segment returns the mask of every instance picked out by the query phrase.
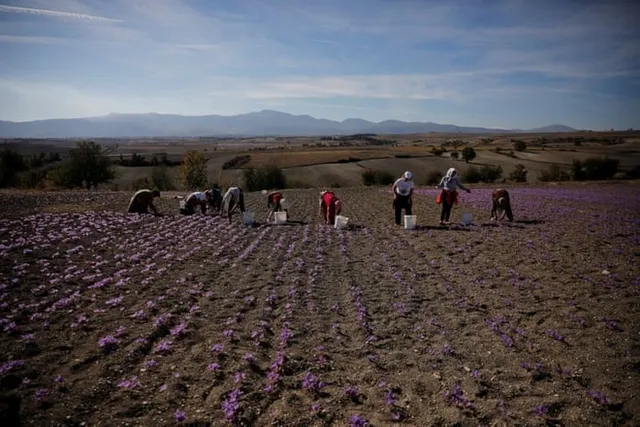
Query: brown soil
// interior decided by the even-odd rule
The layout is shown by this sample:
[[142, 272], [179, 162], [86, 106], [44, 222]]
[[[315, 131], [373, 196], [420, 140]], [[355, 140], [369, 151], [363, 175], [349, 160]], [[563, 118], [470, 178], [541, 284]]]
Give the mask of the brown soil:
[[[349, 425], [349, 418], [359, 414], [373, 426], [490, 425], [640, 425], [639, 271], [638, 269], [638, 186], [610, 186], [512, 189], [516, 223], [489, 223], [486, 189], [463, 195], [453, 214], [455, 221], [464, 210], [475, 214], [473, 226], [436, 227], [439, 213], [431, 192], [414, 196], [419, 229], [411, 231], [393, 225], [390, 195], [379, 189], [338, 189], [351, 228], [341, 231], [319, 224], [316, 190], [286, 191], [292, 224], [249, 227], [215, 217], [177, 217], [177, 201], [165, 198], [159, 205], [168, 215], [158, 218], [124, 214], [130, 193], [106, 193], [1, 193], [0, 246], [0, 423], [4, 425], [122, 425], [163, 426], [176, 424], [176, 410], [184, 411], [186, 425], [224, 425], [223, 402], [235, 388], [240, 391], [232, 425], [281, 426]], [[261, 194], [247, 194], [248, 207], [261, 221], [266, 214], [266, 202]], [[315, 390], [302, 387], [309, 373], [324, 385]], [[99, 339], [112, 335], [117, 342], [110, 350], [100, 348]], [[167, 352], [158, 349], [164, 341], [172, 342]], [[349, 386], [359, 387], [351, 397], [344, 390]], [[211, 350], [215, 343], [225, 346], [220, 353]]]

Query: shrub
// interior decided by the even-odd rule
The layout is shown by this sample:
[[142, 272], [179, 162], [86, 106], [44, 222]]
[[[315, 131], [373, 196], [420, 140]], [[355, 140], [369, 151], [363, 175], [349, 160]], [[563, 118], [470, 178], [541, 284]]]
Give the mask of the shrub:
[[618, 170], [619, 164], [619, 160], [606, 157], [604, 158], [588, 158], [583, 162], [576, 160], [573, 161], [572, 167], [573, 179], [576, 180], [604, 180], [613, 178]]
[[443, 176], [441, 172], [437, 171], [432, 171], [427, 174], [425, 181], [425, 185], [435, 185], [439, 183]]
[[444, 152], [444, 150], [440, 148], [433, 146], [431, 150], [432, 154], [437, 157], [441, 157]]
[[552, 165], [547, 169], [542, 171], [538, 179], [543, 182], [566, 181], [570, 180], [571, 176], [560, 168], [558, 165]]
[[153, 168], [151, 174], [151, 179], [153, 187], [161, 191], [168, 191], [175, 190], [175, 186], [171, 177], [168, 172], [168, 167], [163, 164]]
[[19, 179], [18, 174], [26, 169], [27, 165], [26, 165], [23, 157], [16, 151], [7, 147], [0, 152], [0, 187], [11, 187], [19, 184]]
[[384, 171], [372, 170], [368, 170], [362, 173], [363, 182], [365, 186], [380, 185], [388, 185], [392, 184], [395, 180], [393, 176], [388, 172]]
[[483, 168], [480, 171], [481, 178], [481, 182], [492, 183], [500, 179], [502, 176], [503, 171], [501, 166], [487, 166], [489, 165], [481, 167]]
[[467, 183], [471, 184], [480, 182], [482, 179], [482, 175], [478, 168], [474, 166], [470, 166], [462, 175], [462, 178], [465, 183]]
[[509, 179], [516, 182], [526, 182], [527, 180], [527, 171], [524, 165], [522, 164], [517, 164], [514, 169], [509, 175]]
[[196, 151], [189, 151], [185, 154], [183, 162], [180, 168], [180, 182], [189, 190], [194, 190], [204, 188], [208, 181], [206, 170], [206, 166], [207, 160], [202, 152]]
[[459, 157], [459, 152], [457, 151], [452, 151], [450, 154], [451, 158], [456, 159], [460, 158]]
[[263, 189], [271, 189], [275, 188], [279, 189], [283, 189], [287, 187], [286, 177], [285, 176], [283, 170], [275, 166], [271, 166], [263, 169], [257, 169], [251, 168], [244, 171], [243, 176], [246, 188], [249, 191], [259, 191]]
[[512, 140], [514, 147], [514, 149], [519, 152], [525, 151], [527, 147], [527, 145], [524, 141], [520, 140]]
[[462, 159], [467, 163], [471, 161], [476, 158], [476, 152], [474, 148], [472, 147], [466, 147], [462, 150], [461, 155]]

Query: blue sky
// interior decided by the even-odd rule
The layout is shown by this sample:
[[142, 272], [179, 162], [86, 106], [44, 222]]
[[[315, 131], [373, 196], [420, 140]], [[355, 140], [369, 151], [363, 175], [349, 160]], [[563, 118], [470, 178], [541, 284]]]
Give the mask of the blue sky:
[[27, 0], [22, 1], [0, 0], [0, 119], [18, 121], [51, 118], [83, 117], [117, 113], [235, 114], [268, 109], [340, 120], [354, 116], [375, 121], [390, 119], [425, 121], [471, 126], [529, 128], [557, 123], [585, 129], [640, 128], [640, 33], [636, 20], [640, 13], [640, 2], [632, 0], [463, 0], [459, 1], [399, 0]]

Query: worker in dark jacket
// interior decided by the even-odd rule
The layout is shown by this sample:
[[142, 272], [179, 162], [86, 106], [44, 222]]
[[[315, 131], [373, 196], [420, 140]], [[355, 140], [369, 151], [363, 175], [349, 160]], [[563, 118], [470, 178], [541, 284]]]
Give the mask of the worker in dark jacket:
[[153, 198], [160, 197], [160, 193], [157, 189], [152, 191], [147, 189], [143, 189], [136, 192], [131, 199], [128, 208], [127, 212], [130, 213], [146, 214], [149, 213], [149, 207], [155, 215], [159, 215], [157, 209], [153, 203]]
[[513, 222], [513, 214], [511, 206], [509, 192], [504, 189], [498, 189], [492, 192], [492, 199], [491, 220], [498, 220], [498, 212], [502, 212], [501, 213], [499, 220], [503, 220], [506, 214], [508, 221]]

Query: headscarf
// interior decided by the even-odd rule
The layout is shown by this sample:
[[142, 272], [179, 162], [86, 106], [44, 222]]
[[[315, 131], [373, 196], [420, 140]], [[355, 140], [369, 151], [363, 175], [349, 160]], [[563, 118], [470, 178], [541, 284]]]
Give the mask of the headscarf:
[[407, 179], [407, 180], [411, 180], [412, 178], [412, 173], [409, 171], [405, 171], [403, 175], [403, 177]]
[[452, 175], [456, 174], [456, 169], [454, 168], [449, 168], [446, 174], [446, 176], [449, 180], [454, 176]]

